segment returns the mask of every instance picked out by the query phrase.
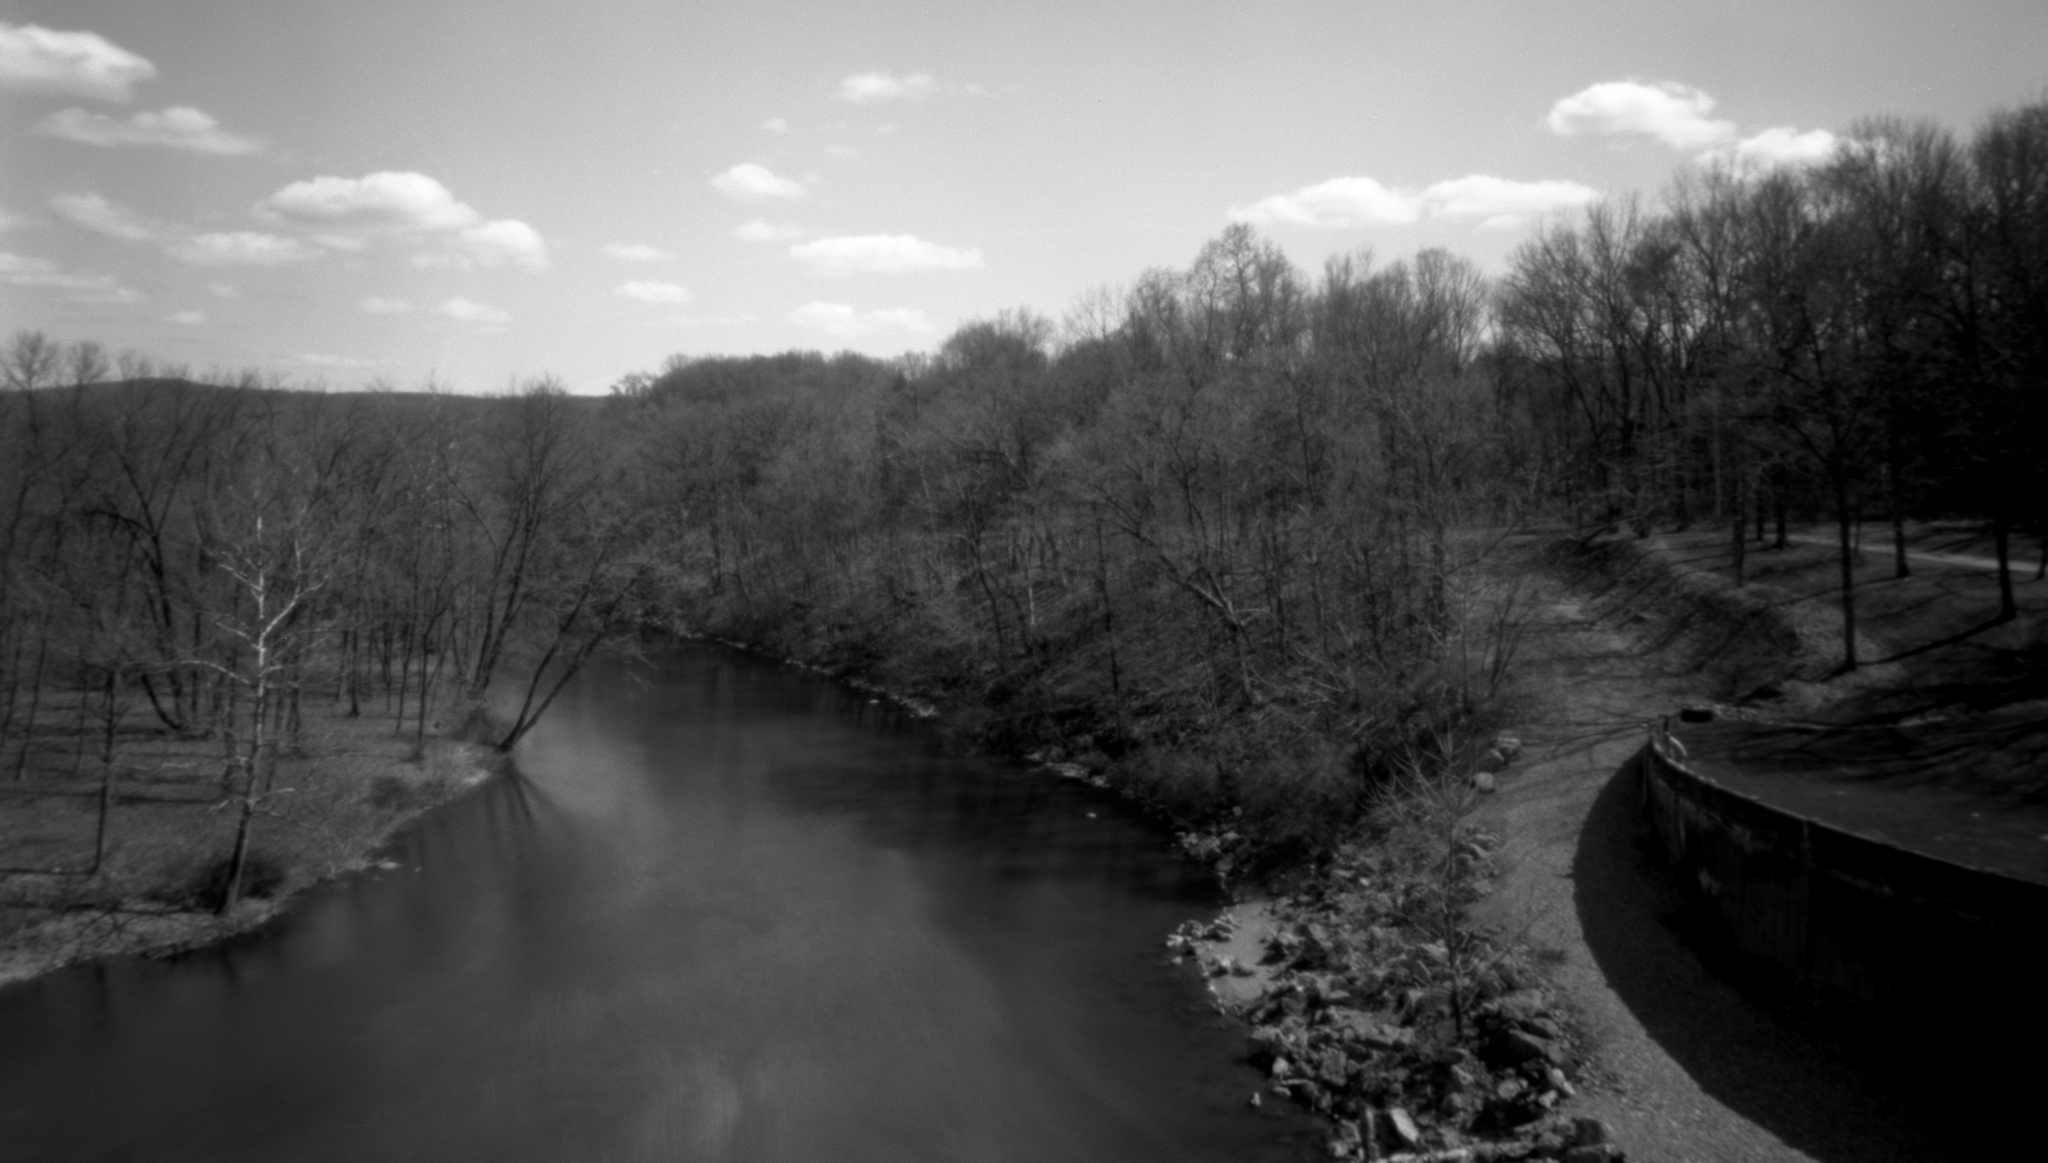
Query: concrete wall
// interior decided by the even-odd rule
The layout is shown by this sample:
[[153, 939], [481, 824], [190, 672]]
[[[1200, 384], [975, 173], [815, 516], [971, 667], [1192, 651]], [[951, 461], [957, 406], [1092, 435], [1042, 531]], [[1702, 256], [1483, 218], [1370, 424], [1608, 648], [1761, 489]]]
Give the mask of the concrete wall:
[[1659, 728], [1636, 762], [1643, 812], [1661, 852], [1673, 865], [1693, 902], [1735, 948], [1822, 1006], [1877, 1010], [1936, 1026], [1953, 1021], [1983, 1022], [1987, 1013], [2038, 1029], [2048, 1013], [2043, 986], [2048, 969], [2048, 887], [1970, 868], [1855, 835], [1728, 790], [1685, 768], [1666, 728]]

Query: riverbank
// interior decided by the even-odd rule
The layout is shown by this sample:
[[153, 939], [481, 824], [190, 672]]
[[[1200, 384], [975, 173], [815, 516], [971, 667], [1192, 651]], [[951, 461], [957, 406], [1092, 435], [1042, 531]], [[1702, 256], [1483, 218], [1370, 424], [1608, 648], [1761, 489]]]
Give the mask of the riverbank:
[[[1193, 961], [1208, 980], [1216, 1008], [1249, 1026], [1249, 1059], [1271, 1081], [1248, 1102], [1295, 1102], [1329, 1121], [1328, 1151], [1338, 1159], [1485, 1160], [1564, 1159], [1579, 1163], [1625, 1159], [1602, 1121], [1572, 1110], [1585, 1060], [1585, 1043], [1571, 1014], [1521, 934], [1473, 923], [1469, 911], [1490, 892], [1496, 838], [1468, 823], [1487, 779], [1453, 777], [1384, 796], [1366, 825], [1313, 879], [1282, 895], [1238, 903], [1213, 920], [1192, 922], [1167, 940], [1177, 959]], [[1502, 737], [1489, 752], [1511, 761], [1519, 742]], [[1499, 779], [1502, 760], [1481, 774]]]
[[[1513, 711], [1515, 696], [1496, 682], [1485, 698], [1428, 732], [1428, 744], [1402, 756], [1362, 754], [1353, 764], [1343, 813], [1323, 822], [1337, 842], [1298, 850], [1283, 864], [1242, 808], [1194, 814], [1152, 775], [1173, 756], [1129, 745], [1142, 730], [1111, 739], [1084, 728], [1106, 718], [1081, 707], [1029, 734], [1011, 720], [991, 739], [987, 709], [972, 701], [957, 707], [940, 692], [972, 693], [969, 683], [890, 686], [910, 676], [839, 659], [829, 647], [807, 654], [699, 633], [696, 637], [821, 674], [997, 751], [1017, 752], [1046, 776], [1085, 782], [1119, 796], [1161, 821], [1188, 855], [1210, 867], [1228, 889], [1254, 895], [1213, 920], [1190, 923], [1168, 941], [1173, 951], [1200, 964], [1220, 1009], [1252, 1026], [1250, 1064], [1271, 1077], [1271, 1086], [1247, 1097], [1255, 1104], [1290, 1101], [1327, 1119], [1330, 1151], [1338, 1158], [1380, 1158], [1384, 1152], [1452, 1152], [1443, 1159], [1568, 1157], [1581, 1162], [1622, 1158], [1597, 1122], [1576, 1123], [1563, 1112], [1580, 1059], [1572, 1022], [1517, 939], [1469, 923], [1465, 912], [1486, 891], [1494, 839], [1468, 823], [1473, 808], [1520, 749], [1513, 736], [1479, 734], [1484, 725]], [[1480, 554], [1462, 582], [1460, 625], [1474, 640], [1453, 640], [1458, 664], [1483, 656], [1507, 678], [1523, 571], [1539, 538], [1525, 537], [1499, 562]], [[1258, 778], [1291, 787], [1288, 774], [1269, 765], [1232, 781], [1240, 789]]]
[[[0, 988], [77, 962], [115, 955], [171, 956], [262, 926], [315, 884], [374, 865], [387, 839], [407, 822], [481, 784], [500, 768], [504, 758], [465, 730], [417, 738], [382, 715], [352, 716], [324, 705], [307, 709], [300, 747], [280, 756], [271, 791], [259, 799], [243, 899], [225, 914], [217, 911], [236, 819], [221, 785], [218, 742], [147, 736], [123, 740], [107, 772], [96, 756], [80, 760], [48, 746], [34, 753], [22, 779], [0, 784], [0, 864], [14, 871], [0, 872]], [[104, 857], [92, 868], [102, 774], [111, 792]]]
[[1791, 608], [1702, 573], [1660, 569], [1649, 545], [1623, 540], [1552, 557], [1542, 571], [1522, 673], [1531, 690], [1544, 692], [1519, 729], [1526, 749], [1476, 816], [1478, 823], [1501, 836], [1494, 890], [1475, 907], [1478, 921], [1520, 934], [1579, 1023], [1586, 1055], [1579, 1095], [1565, 1110], [1603, 1120], [1632, 1159], [1652, 1163], [1720, 1159], [1778, 1163], [1878, 1163], [1979, 1157], [1986, 1126], [2009, 1117], [1987, 1105], [1931, 1101], [1946, 1065], [1898, 1052], [1883, 1030], [1872, 1030], [1869, 1053], [1795, 1010], [1744, 993], [1703, 961], [1674, 883], [1640, 845], [1638, 795], [1629, 767], [1653, 723], [1690, 702], [1724, 700], [1767, 685], [1804, 706], [1827, 706], [1862, 680], [1828, 682], [1835, 627], [1826, 612]]

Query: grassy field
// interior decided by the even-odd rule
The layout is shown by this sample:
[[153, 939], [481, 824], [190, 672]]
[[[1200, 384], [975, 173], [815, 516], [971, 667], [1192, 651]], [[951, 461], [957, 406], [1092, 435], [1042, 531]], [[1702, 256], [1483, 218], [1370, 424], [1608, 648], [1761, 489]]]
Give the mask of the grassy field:
[[[47, 692], [35, 737], [0, 750], [0, 984], [71, 961], [114, 953], [163, 953], [201, 944], [260, 923], [298, 890], [369, 862], [394, 827], [484, 777], [496, 761], [489, 748], [434, 732], [417, 748], [410, 726], [402, 737], [388, 714], [350, 715], [330, 698], [308, 696], [298, 746], [281, 748], [271, 790], [258, 801], [243, 902], [225, 916], [216, 912], [240, 807], [224, 780], [223, 746], [218, 740], [172, 737], [132, 708], [117, 728], [111, 763], [105, 759], [104, 724], [81, 723], [75, 694]], [[102, 787], [108, 798], [103, 846], [100, 840]]]
[[[1751, 547], [1741, 599], [1762, 604], [1791, 631], [1808, 657], [1788, 670], [1788, 678], [1734, 693], [1758, 721], [1685, 732], [1693, 766], [1734, 789], [1849, 830], [1963, 863], [2048, 882], [2048, 587], [2035, 578], [2036, 544], [2016, 538], [2014, 584], [2020, 617], [2001, 622], [1990, 540], [1972, 528], [1926, 524], [1909, 530], [1910, 576], [1896, 577], [1889, 528], [1865, 527], [1855, 585], [1861, 666], [1850, 674], [1832, 673], [1840, 658], [1839, 566], [1831, 527], [1801, 529], [1785, 550]], [[1731, 554], [1723, 532], [1662, 534], [1646, 546], [1668, 567], [1683, 574], [1731, 579]]]

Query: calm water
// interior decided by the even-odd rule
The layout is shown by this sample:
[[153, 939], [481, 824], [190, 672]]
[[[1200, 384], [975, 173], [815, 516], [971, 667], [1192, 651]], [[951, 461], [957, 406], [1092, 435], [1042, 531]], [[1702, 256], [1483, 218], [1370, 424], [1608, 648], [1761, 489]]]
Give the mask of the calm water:
[[1308, 1159], [1314, 1135], [1301, 1121], [1254, 1113], [1244, 1103], [1258, 1079], [1237, 1061], [1243, 1038], [1206, 1012], [1192, 977], [1161, 960], [1170, 927], [1216, 904], [1206, 880], [1096, 792], [946, 751], [896, 712], [805, 677], [709, 651], [681, 650], [650, 665], [599, 667], [565, 694], [518, 755], [521, 773], [424, 822], [392, 854], [403, 868], [328, 886], [263, 935], [182, 960], [85, 966], [0, 993], [0, 1160], [605, 1160], [976, 1161]]

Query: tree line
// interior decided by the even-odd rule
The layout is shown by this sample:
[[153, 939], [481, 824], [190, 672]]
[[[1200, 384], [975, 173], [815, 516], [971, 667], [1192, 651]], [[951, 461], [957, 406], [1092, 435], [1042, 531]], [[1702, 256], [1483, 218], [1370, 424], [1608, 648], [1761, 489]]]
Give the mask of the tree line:
[[1508, 520], [1528, 496], [1488, 362], [1489, 286], [1471, 264], [1438, 250], [1380, 267], [1364, 255], [1338, 261], [1312, 281], [1248, 227], [1235, 226], [1204, 247], [1188, 269], [1149, 271], [1122, 294], [1093, 296], [1061, 327], [1025, 311], [963, 325], [931, 357], [888, 362], [822, 355], [686, 360], [624, 385], [614, 404], [643, 436], [641, 481], [681, 610], [722, 633], [937, 691], [983, 715], [983, 734], [1018, 748], [1047, 744], [1122, 762], [1126, 778], [1186, 816], [1238, 809], [1248, 830], [1312, 848], [1344, 819], [1375, 772], [1430, 743], [1492, 693], [1511, 643], [1484, 624], [1475, 563], [1487, 541], [1472, 526]]
[[1658, 208], [1623, 199], [1547, 227], [1516, 253], [1497, 295], [1497, 338], [1503, 389], [1517, 399], [1553, 486], [1582, 518], [1617, 523], [1725, 521], [1740, 581], [1746, 543], [1773, 522], [1782, 547], [1788, 516], [1831, 518], [1838, 531], [1846, 667], [1856, 667], [1852, 532], [1867, 518], [1891, 523], [1894, 572], [1907, 575], [1906, 522], [1937, 517], [1982, 521], [1995, 542], [2003, 618], [2015, 617], [2011, 534], [2048, 532], [2048, 390], [2048, 103], [1993, 114], [1967, 141], [1937, 126], [1878, 119], [1857, 125], [1826, 164], [1753, 173], [1727, 164], [1686, 174]]

